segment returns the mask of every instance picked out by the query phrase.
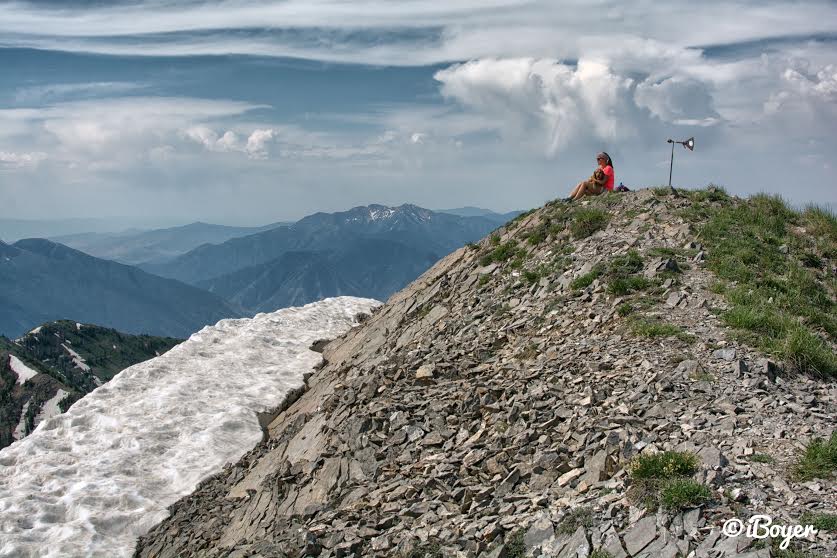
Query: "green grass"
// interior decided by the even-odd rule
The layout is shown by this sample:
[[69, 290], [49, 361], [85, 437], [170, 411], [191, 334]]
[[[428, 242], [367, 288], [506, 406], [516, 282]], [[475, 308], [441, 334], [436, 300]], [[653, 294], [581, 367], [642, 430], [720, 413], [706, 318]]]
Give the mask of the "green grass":
[[635, 310], [633, 306], [629, 303], [621, 303], [616, 309], [617, 314], [621, 317], [625, 317], [631, 315]]
[[823, 531], [832, 533], [837, 532], [837, 514], [807, 512], [799, 519], [799, 524], [804, 525], [811, 525], [819, 531]]
[[692, 479], [677, 479], [665, 484], [660, 493], [660, 502], [665, 509], [671, 511], [678, 511], [696, 507], [703, 505], [711, 499], [711, 493], [708, 487]]
[[754, 454], [746, 458], [750, 461], [758, 463], [770, 464], [775, 463], [775, 459], [768, 455], [764, 454]]
[[833, 432], [828, 440], [819, 439], [815, 439], [807, 446], [806, 450], [793, 469], [794, 475], [798, 480], [804, 481], [816, 478], [828, 479], [835, 475], [837, 471], [837, 431]]
[[655, 454], [641, 454], [628, 464], [627, 469], [632, 483], [628, 493], [629, 499], [641, 503], [650, 509], [655, 509], [660, 506], [669, 511], [675, 511], [703, 505], [711, 499], [711, 492], [707, 487], [690, 478], [699, 469], [699, 460], [694, 453], [667, 451]]
[[510, 536], [505, 545], [505, 552], [504, 556], [507, 558], [523, 558], [526, 552], [526, 548], [524, 542], [524, 530], [519, 530]]
[[796, 370], [823, 377], [837, 377], [837, 355], [831, 346], [837, 339], [837, 279], [821, 272], [837, 253], [837, 217], [826, 209], [811, 207], [800, 213], [788, 208], [782, 199], [774, 196], [758, 195], [743, 203], [724, 205], [713, 212], [698, 235], [707, 247], [707, 266], [721, 279], [722, 292], [732, 306], [720, 316], [727, 325], [736, 329], [743, 340], [788, 363]]
[[605, 228], [609, 221], [609, 214], [605, 211], [601, 209], [588, 207], [578, 209], [573, 212], [569, 227], [573, 238], [577, 240], [588, 237], [596, 232]]
[[518, 255], [519, 248], [516, 241], [510, 240], [501, 244], [494, 244], [494, 237], [492, 237], [492, 244], [495, 245], [495, 248], [480, 258], [480, 265], [484, 267], [494, 262], [501, 263], [509, 260]]
[[417, 546], [410, 552], [405, 555], [405, 558], [443, 558], [443, 554], [441, 550], [441, 544], [437, 541], [428, 541], [427, 543]]
[[557, 528], [558, 535], [570, 535], [574, 533], [582, 526], [589, 529], [593, 524], [593, 517], [592, 508], [588, 507], [580, 507], [571, 510], [563, 519]]
[[635, 480], [660, 479], [670, 479], [678, 477], [687, 477], [692, 475], [698, 470], [699, 462], [698, 458], [694, 453], [684, 452], [668, 451], [654, 454], [641, 454], [629, 464], [628, 469], [631, 478]]
[[597, 279], [603, 273], [604, 269], [602, 265], [596, 265], [591, 271], [574, 279], [570, 284], [570, 288], [574, 290], [579, 290], [590, 286], [596, 278]]
[[697, 190], [678, 190], [678, 193], [684, 194], [692, 201], [697, 203], [714, 202], [726, 202], [730, 199], [724, 187], [712, 184], [711, 184], [705, 189]]
[[590, 553], [589, 558], [613, 558], [613, 556], [608, 552], [604, 550], [598, 549], [595, 550]]
[[662, 337], [675, 337], [683, 341], [688, 342], [694, 341], [694, 337], [686, 333], [680, 327], [654, 319], [644, 318], [638, 317], [630, 320], [629, 328], [632, 334], [641, 337], [655, 338]]
[[623, 296], [635, 292], [644, 290], [653, 284], [652, 282], [644, 277], [633, 275], [635, 276], [621, 277], [616, 277], [609, 281], [607, 289], [609, 293], [619, 296]]

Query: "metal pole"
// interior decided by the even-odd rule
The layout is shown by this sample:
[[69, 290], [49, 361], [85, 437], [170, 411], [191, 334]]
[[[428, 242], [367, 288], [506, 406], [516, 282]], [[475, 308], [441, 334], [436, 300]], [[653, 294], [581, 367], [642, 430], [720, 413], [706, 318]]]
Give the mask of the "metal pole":
[[670, 189], [674, 190], [672, 186], [672, 178], [673, 164], [674, 142], [671, 140], [668, 141], [672, 144], [671, 158], [670, 163], [670, 170], [669, 185]]

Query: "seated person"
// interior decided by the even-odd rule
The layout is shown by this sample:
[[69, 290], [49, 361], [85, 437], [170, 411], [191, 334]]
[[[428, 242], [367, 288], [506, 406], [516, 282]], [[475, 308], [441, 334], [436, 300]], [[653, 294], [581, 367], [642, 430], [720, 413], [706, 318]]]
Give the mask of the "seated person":
[[573, 190], [570, 195], [565, 201], [578, 200], [585, 196], [599, 195], [606, 190], [612, 191], [614, 187], [615, 177], [612, 160], [607, 153], [601, 152], [596, 157], [599, 168], [597, 168], [589, 179], [578, 184]]

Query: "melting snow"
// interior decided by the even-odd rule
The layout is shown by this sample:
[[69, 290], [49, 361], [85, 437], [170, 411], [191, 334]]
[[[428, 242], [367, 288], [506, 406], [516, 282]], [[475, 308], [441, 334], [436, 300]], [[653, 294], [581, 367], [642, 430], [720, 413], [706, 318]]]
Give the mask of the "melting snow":
[[15, 355], [10, 355], [10, 364], [11, 368], [17, 375], [17, 383], [21, 385], [38, 374], [38, 372], [30, 368], [21, 361]]
[[255, 413], [274, 407], [288, 391], [302, 385], [302, 375], [320, 360], [320, 355], [307, 349], [315, 339], [336, 337], [349, 329], [356, 312], [369, 312], [379, 302], [351, 297], [338, 297], [249, 319], [224, 320], [199, 332], [161, 356], [130, 367], [73, 405], [67, 412], [42, 422], [33, 433], [0, 452], [0, 556], [30, 557], [89, 556], [131, 556], [136, 538], [168, 515], [165, 508], [193, 490], [198, 482], [239, 458], [261, 440], [262, 433]]
[[31, 401], [27, 401], [24, 405], [22, 409], [18, 424], [12, 434], [13, 439], [18, 440], [25, 436], [25, 421], [26, 415]]
[[[74, 365], [78, 368], [86, 372], [90, 372], [90, 368], [79, 354], [62, 343], [62, 347], [69, 353], [72, 358]], [[70, 343], [68, 339], [67, 343]]]
[[36, 416], [34, 420], [34, 426], [37, 427], [42, 422], [61, 413], [59, 402], [66, 397], [69, 393], [60, 388], [53, 397], [44, 403], [40, 411]]

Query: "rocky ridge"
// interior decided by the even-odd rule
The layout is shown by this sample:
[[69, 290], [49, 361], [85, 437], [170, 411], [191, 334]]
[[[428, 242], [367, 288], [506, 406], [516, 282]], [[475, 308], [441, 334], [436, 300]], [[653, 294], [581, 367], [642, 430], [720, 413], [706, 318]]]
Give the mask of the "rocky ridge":
[[[380, 308], [362, 326], [323, 347], [324, 365], [308, 379], [307, 389], [268, 424], [264, 442], [171, 508], [171, 516], [138, 541], [136, 557], [459, 556], [503, 557], [522, 556], [681, 556], [771, 556], [774, 550], [764, 541], [722, 535], [720, 527], [726, 519], [767, 513], [779, 524], [797, 525], [805, 512], [836, 513], [837, 499], [833, 478], [796, 482], [789, 470], [809, 439], [831, 435], [837, 414], [835, 383], [783, 372], [781, 364], [736, 340], [716, 315], [727, 303], [710, 288], [714, 275], [704, 268], [705, 254], [683, 212], [697, 203], [688, 197], [661, 197], [648, 190], [594, 199], [580, 207], [608, 212], [607, 225], [587, 237], [568, 220], [578, 208], [554, 203], [513, 221], [479, 244], [454, 251]], [[703, 504], [666, 511], [633, 496], [629, 465], [635, 457], [668, 450], [692, 452], [701, 462], [693, 478], [708, 487], [712, 496]], [[837, 555], [834, 533], [823, 532], [798, 544], [823, 556]], [[601, 272], [614, 266], [625, 270], [632, 286], [615, 295]]]

